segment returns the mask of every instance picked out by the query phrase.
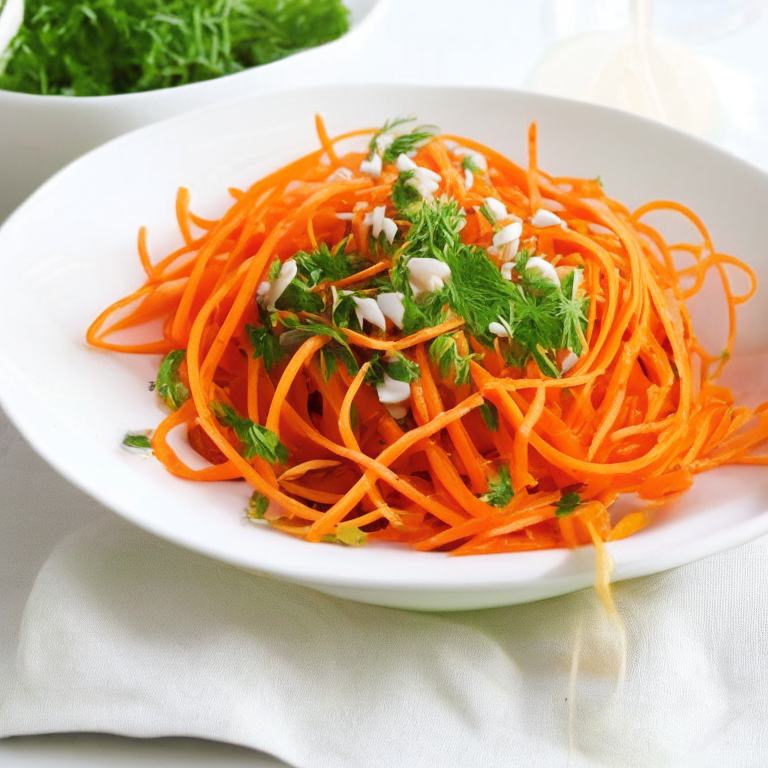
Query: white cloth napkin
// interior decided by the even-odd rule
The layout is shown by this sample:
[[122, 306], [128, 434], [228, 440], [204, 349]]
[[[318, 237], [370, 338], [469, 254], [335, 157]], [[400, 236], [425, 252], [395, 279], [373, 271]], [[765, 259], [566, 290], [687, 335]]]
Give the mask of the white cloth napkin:
[[[620, 653], [616, 634], [591, 590], [534, 604], [458, 614], [416, 613], [357, 604], [234, 569], [160, 540], [110, 515], [62, 541], [39, 574], [22, 617], [15, 670], [0, 694], [0, 736], [63, 731], [104, 731], [133, 736], [190, 735], [250, 746], [275, 755], [298, 768], [364, 768], [380, 766], [489, 768], [583, 766], [765, 766], [768, 762], [768, 538], [669, 573], [617, 584], [614, 592], [628, 632], [628, 667], [623, 692], [615, 692]], [[575, 683], [571, 673], [578, 648]]]

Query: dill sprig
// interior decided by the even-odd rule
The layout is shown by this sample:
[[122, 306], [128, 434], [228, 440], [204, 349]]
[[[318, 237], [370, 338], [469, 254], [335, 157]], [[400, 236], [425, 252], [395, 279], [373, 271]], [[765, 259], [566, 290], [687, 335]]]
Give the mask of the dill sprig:
[[434, 126], [428, 125], [415, 126], [410, 132], [400, 132], [396, 130], [411, 122], [415, 122], [416, 118], [409, 117], [407, 118], [398, 118], [392, 121], [386, 121], [383, 127], [374, 135], [369, 145], [370, 156], [377, 151], [377, 141], [384, 134], [396, 133], [392, 142], [382, 153], [382, 163], [392, 163], [401, 154], [407, 154], [433, 138], [438, 129]]
[[430, 345], [429, 354], [432, 360], [436, 362], [442, 379], [446, 379], [452, 371], [456, 385], [463, 385], [468, 383], [470, 378], [470, 362], [479, 356], [473, 353], [463, 357], [459, 352], [456, 340], [452, 334], [444, 334], [435, 338]]
[[137, 92], [177, 86], [239, 72], [248, 67], [269, 63], [291, 54], [340, 37], [348, 28], [348, 12], [340, 0], [120, 0], [78, 0], [26, 0], [23, 25], [0, 62], [0, 89], [45, 95], [96, 96]]

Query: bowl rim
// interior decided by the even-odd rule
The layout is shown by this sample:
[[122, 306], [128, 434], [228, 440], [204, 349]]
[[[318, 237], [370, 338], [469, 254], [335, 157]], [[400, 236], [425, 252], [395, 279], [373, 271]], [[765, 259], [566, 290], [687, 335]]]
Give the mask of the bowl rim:
[[[522, 582], [511, 583], [499, 572], [493, 578], [481, 573], [462, 585], [437, 579], [408, 584], [407, 578], [355, 573], [349, 570], [323, 573], [307, 570], [302, 563], [294, 560], [277, 565], [273, 563], [260, 567], [209, 542], [185, 540], [183, 535], [169, 535], [167, 530], [156, 522], [131, 514], [127, 504], [116, 503], [114, 498], [94, 489], [87, 479], [71, 470], [71, 460], [65, 453], [55, 451], [55, 441], [43, 440], [36, 431], [27, 428], [31, 408], [20, 396], [21, 392], [4, 372], [0, 364], [0, 401], [8, 416], [39, 454], [66, 479], [131, 522], [179, 545], [246, 569], [265, 572], [283, 579], [318, 586], [324, 585], [364, 590], [394, 590], [400, 592], [442, 593], [501, 592], [519, 587]], [[768, 173], [709, 141], [638, 116], [610, 108], [521, 90], [442, 85], [368, 84], [361, 83], [289, 89], [219, 102], [148, 125], [117, 137], [91, 152], [97, 153], [108, 147], [132, 140], [133, 135], [154, 130], [160, 125], [165, 126], [194, 120], [195, 116], [226, 109], [237, 109], [237, 105], [267, 99], [300, 99], [308, 94], [348, 99], [356, 92], [367, 91], [409, 93], [420, 96], [437, 93], [458, 97], [481, 94], [511, 100], [522, 100], [534, 105], [560, 104], [579, 111], [610, 115], [614, 121], [644, 124], [647, 130], [695, 145], [739, 168], [741, 172], [756, 174], [762, 184], [768, 184]], [[616, 578], [628, 578], [654, 573], [687, 563], [748, 541], [768, 531], [768, 513], [763, 513], [728, 529], [727, 533], [713, 532], [677, 552], [635, 558], [624, 566], [617, 562]], [[44, 194], [50, 185], [57, 184], [60, 175], [68, 172], [69, 165], [42, 185], [0, 228], [0, 243], [4, 231], [39, 196]], [[551, 585], [567, 583], [567, 588], [556, 587], [545, 597], [588, 586], [589, 578], [583, 575], [576, 578], [572, 575], [549, 576]], [[530, 553], [506, 553], [487, 562], [513, 558], [523, 558]], [[623, 542], [614, 542], [608, 546], [615, 551], [621, 551]], [[445, 557], [444, 553], [431, 553], [432, 557]], [[88, 153], [74, 163], [83, 162]], [[0, 345], [0, 363], [4, 356]], [[505, 599], [504, 604], [519, 601]]]
[[45, 95], [0, 89], [0, 102], [4, 101], [26, 105], [41, 103], [77, 104], [87, 107], [95, 104], [110, 106], [118, 100], [122, 103], [137, 100], [159, 98], [161, 94], [189, 94], [193, 91], [213, 90], [214, 84], [253, 77], [254, 73], [268, 70], [272, 72], [285, 62], [299, 58], [327, 53], [357, 37], [358, 34], [364, 34], [368, 27], [376, 23], [376, 17], [392, 0], [371, 0], [365, 15], [355, 23], [353, 19], [354, 10], [349, 8], [345, 0], [345, 5], [349, 13], [350, 25], [348, 31], [334, 40], [294, 52], [272, 62], [246, 68], [238, 72], [180, 85], [129, 93], [88, 96], [69, 96], [58, 94]]

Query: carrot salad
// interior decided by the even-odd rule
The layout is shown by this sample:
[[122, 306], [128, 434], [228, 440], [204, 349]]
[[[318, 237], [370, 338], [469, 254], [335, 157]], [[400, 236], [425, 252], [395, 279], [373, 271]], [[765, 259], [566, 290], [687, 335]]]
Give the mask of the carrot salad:
[[[251, 487], [247, 515], [309, 541], [360, 545], [366, 541], [387, 541], [460, 555], [570, 547], [624, 538], [647, 525], [649, 508], [690, 488], [696, 474], [729, 463], [767, 464], [751, 451], [768, 437], [768, 403], [753, 410], [735, 404], [732, 392], [716, 382], [734, 347], [737, 306], [755, 294], [756, 277], [746, 264], [717, 250], [697, 215], [676, 202], [651, 202], [633, 212], [605, 195], [600, 180], [552, 177], [537, 167], [536, 128], [531, 126], [526, 168], [470, 139], [445, 135], [406, 119], [331, 139], [318, 117], [319, 149], [256, 182], [248, 191], [230, 190], [235, 202], [219, 221], [192, 214], [188, 190], [180, 189], [175, 206], [184, 246], [155, 263], [148, 252], [145, 229], [139, 231], [138, 253], [147, 277], [143, 286], [102, 312], [87, 332], [90, 345], [117, 352], [164, 355], [154, 388], [169, 410], [150, 439], [133, 435], [127, 444], [147, 447], [174, 476], [197, 481], [245, 480]], [[723, 351], [705, 351], [698, 341], [685, 303], [713, 272], [727, 299], [728, 341]], [[672, 210], [691, 222], [700, 235], [697, 243], [668, 244], [646, 221], [647, 213]], [[167, 440], [176, 427], [185, 430], [188, 444], [207, 461], [203, 468], [190, 467]], [[620, 495], [630, 492], [646, 502], [645, 508], [613, 522], [608, 510]], [[745, 272], [751, 286], [742, 296], [733, 293], [727, 268]], [[348, 139], [373, 135], [365, 149], [341, 152]], [[692, 267], [675, 267], [678, 253], [688, 254]]]

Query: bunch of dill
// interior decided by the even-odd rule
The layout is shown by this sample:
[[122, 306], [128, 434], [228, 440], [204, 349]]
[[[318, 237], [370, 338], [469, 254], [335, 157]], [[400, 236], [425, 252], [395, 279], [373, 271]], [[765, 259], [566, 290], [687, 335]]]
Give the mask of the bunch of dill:
[[339, 0], [81, 0], [26, 0], [23, 26], [0, 61], [0, 89], [46, 95], [97, 96], [161, 89], [219, 77], [280, 59], [295, 52], [341, 37], [348, 29], [348, 11]]

